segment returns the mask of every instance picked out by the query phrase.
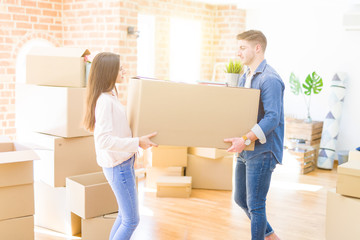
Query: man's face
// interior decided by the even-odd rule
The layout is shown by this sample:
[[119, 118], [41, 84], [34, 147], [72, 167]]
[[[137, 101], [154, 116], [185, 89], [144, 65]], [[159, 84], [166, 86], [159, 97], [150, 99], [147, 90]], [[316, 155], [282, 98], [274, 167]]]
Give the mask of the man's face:
[[256, 46], [248, 41], [244, 40], [240, 40], [238, 41], [239, 45], [238, 55], [240, 59], [243, 64], [249, 66], [253, 61], [255, 57], [256, 50]]

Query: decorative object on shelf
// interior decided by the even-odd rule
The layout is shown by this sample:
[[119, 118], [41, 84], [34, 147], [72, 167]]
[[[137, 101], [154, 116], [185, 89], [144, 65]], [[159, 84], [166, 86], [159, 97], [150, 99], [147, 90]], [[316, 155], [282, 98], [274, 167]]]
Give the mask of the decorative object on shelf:
[[290, 85], [290, 87], [293, 94], [298, 95], [301, 93], [302, 96], [303, 94], [304, 99], [307, 109], [307, 117], [306, 122], [312, 122], [312, 120], [310, 114], [310, 105], [312, 92], [314, 94], [319, 94], [321, 91], [323, 86], [323, 82], [321, 77], [314, 71], [306, 77], [305, 81], [306, 82], [301, 84], [298, 77], [293, 73], [292, 72], [289, 79]]
[[343, 104], [346, 93], [346, 75], [342, 73], [336, 73], [333, 78], [330, 86], [331, 92], [329, 98], [329, 106], [330, 110], [326, 116], [324, 123], [324, 128], [322, 134], [320, 145], [320, 149], [317, 164], [318, 168], [329, 169], [333, 168], [334, 159], [336, 158], [336, 154], [335, 150], [338, 136], [342, 109]]
[[240, 75], [243, 71], [243, 64], [238, 60], [233, 61], [235, 60], [230, 59], [229, 62], [225, 67], [226, 82], [227, 86], [233, 87], [237, 87], [238, 85], [238, 81], [240, 77]]

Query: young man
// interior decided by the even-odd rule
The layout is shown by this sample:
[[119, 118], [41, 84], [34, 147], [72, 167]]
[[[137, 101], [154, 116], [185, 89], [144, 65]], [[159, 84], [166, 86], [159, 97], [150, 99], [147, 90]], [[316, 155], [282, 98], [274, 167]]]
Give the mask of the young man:
[[[272, 173], [278, 163], [282, 163], [283, 149], [284, 127], [283, 96], [285, 87], [283, 81], [274, 69], [265, 61], [264, 54], [267, 43], [266, 38], [262, 32], [254, 30], [250, 30], [237, 35], [240, 44], [238, 54], [243, 64], [247, 66], [247, 70], [243, 76], [239, 79], [239, 86], [243, 87], [260, 89], [260, 98], [257, 123], [245, 136], [226, 139], [223, 141], [233, 143], [227, 151], [238, 153], [235, 174], [235, 190], [234, 197], [235, 201], [245, 212], [251, 221], [251, 232], [252, 240], [279, 240], [273, 229], [267, 221], [265, 203], [270, 184]], [[254, 151], [243, 151], [243, 149], [252, 142], [256, 142]]]

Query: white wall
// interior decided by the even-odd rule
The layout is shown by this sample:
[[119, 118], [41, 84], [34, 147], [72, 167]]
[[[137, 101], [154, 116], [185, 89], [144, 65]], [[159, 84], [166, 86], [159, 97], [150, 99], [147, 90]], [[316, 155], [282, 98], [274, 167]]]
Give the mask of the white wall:
[[346, 31], [342, 24], [343, 14], [353, 6], [346, 1], [336, 0], [283, 1], [279, 0], [271, 3], [263, 3], [262, 6], [253, 4], [247, 11], [247, 29], [258, 29], [264, 32], [268, 40], [268, 47], [266, 51], [266, 58], [269, 64], [273, 66], [281, 76], [286, 86], [285, 99], [285, 114], [301, 118], [305, 118], [306, 110], [303, 98], [294, 95], [290, 92], [289, 77], [293, 70], [302, 82], [308, 73], [315, 71], [323, 78], [324, 84], [323, 91], [318, 95], [313, 96], [311, 102], [311, 115], [314, 120], [324, 120], [329, 109], [328, 104], [328, 97], [330, 90], [330, 82], [336, 72], [347, 72], [349, 82], [343, 110], [338, 141], [337, 150], [349, 150], [360, 146], [360, 31]]

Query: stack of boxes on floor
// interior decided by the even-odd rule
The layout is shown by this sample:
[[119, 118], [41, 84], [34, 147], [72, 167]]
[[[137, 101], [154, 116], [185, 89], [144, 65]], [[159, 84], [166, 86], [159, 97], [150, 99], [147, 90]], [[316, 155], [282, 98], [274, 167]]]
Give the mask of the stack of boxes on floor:
[[157, 197], [181, 197], [186, 198], [191, 196], [191, 189], [232, 190], [233, 156], [225, 151], [213, 148], [180, 147], [168, 146], [160, 146], [157, 148], [152, 148], [147, 150], [144, 155], [146, 160], [151, 163], [152, 167], [147, 167], [146, 172], [146, 186], [149, 188], [156, 188]]
[[33, 160], [38, 159], [38, 157], [35, 152], [15, 142], [11, 142], [9, 141], [0, 142], [0, 239], [23, 240], [23, 239], [32, 240], [34, 239], [34, 207], [33, 166]]
[[351, 239], [359, 239], [360, 233], [359, 223], [360, 221], [360, 151], [350, 151], [349, 156], [349, 161], [337, 167], [337, 172], [338, 176], [336, 190], [332, 189], [328, 191], [326, 213], [326, 240]]
[[[86, 224], [89, 219], [117, 211], [117, 206], [109, 185], [104, 176], [101, 169], [97, 164], [93, 137], [91, 133], [85, 130], [82, 125], [86, 90], [85, 83], [85, 67], [84, 56], [90, 53], [84, 49], [60, 48], [36, 48], [31, 50], [27, 57], [27, 73], [26, 80], [27, 84], [25, 91], [21, 91], [20, 105], [28, 122], [28, 132], [20, 136], [21, 140], [30, 144], [41, 159], [35, 167], [35, 177], [39, 179], [35, 184], [35, 225], [46, 228], [69, 235], [79, 235], [83, 228], [82, 224]], [[107, 239], [110, 232], [106, 232], [104, 236], [95, 239]], [[81, 189], [77, 193], [72, 189]], [[105, 199], [103, 194], [109, 197]], [[92, 231], [97, 229], [88, 229]]]
[[290, 118], [286, 118], [285, 125], [285, 137], [287, 140], [287, 145], [290, 154], [296, 156], [296, 158], [299, 162], [300, 168], [300, 173], [305, 174], [314, 170], [316, 166], [317, 157], [319, 152], [321, 136], [322, 134], [323, 122], [319, 121], [314, 121], [310, 123], [307, 123], [303, 120], [296, 119]]

